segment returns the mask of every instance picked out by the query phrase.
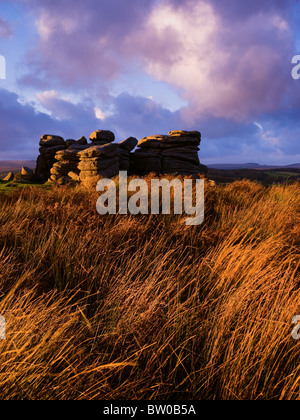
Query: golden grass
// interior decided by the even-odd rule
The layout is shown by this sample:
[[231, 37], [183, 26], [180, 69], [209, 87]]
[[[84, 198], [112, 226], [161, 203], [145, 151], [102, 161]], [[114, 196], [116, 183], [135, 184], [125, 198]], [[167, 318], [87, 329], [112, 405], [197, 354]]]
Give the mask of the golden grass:
[[87, 187], [41, 189], [37, 187], [0, 194], [0, 237], [1, 251], [0, 294], [0, 313], [7, 319], [7, 338], [0, 341], [0, 396], [6, 399], [300, 399], [300, 343], [291, 338], [293, 316], [300, 314], [299, 286], [300, 206], [299, 184], [264, 187], [256, 183], [243, 181], [216, 188], [206, 186], [206, 216], [202, 226], [185, 227], [184, 216], [99, 216], [95, 206], [99, 193]]

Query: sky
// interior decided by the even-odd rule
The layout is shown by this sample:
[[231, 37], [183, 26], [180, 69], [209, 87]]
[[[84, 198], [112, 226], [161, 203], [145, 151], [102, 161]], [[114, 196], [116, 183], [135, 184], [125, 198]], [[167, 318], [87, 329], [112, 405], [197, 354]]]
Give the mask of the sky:
[[83, 135], [88, 138], [92, 131], [101, 129], [114, 131], [117, 142], [132, 136], [139, 138], [155, 134], [166, 134], [172, 130], [199, 130], [202, 134], [200, 161], [205, 164], [224, 163], [254, 163], [286, 165], [300, 162], [300, 81], [292, 78], [292, 58], [300, 53], [300, 0], [253, 0], [249, 2], [236, 0], [0, 0], [0, 55], [6, 59], [6, 79], [0, 79], [0, 160], [18, 160], [37, 159], [40, 135], [47, 134], [60, 135], [66, 139], [78, 139]]

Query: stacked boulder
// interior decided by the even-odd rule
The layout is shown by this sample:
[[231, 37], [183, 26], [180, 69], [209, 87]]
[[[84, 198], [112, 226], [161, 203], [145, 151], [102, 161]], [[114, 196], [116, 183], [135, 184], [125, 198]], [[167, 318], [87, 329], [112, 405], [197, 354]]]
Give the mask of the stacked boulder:
[[133, 157], [133, 163], [132, 167], [134, 172], [139, 175], [145, 175], [152, 172], [157, 174], [161, 174], [162, 172], [161, 142], [163, 138], [168, 137], [159, 135], [157, 136], [146, 137], [140, 140], [138, 144], [139, 149], [136, 150]]
[[28, 167], [22, 167], [21, 172], [17, 173], [14, 177], [14, 181], [23, 182], [21, 181], [27, 182], [31, 182], [34, 178], [34, 173], [32, 169]]
[[176, 173], [184, 175], [190, 175], [207, 174], [207, 167], [200, 164], [198, 153], [200, 149], [199, 147], [201, 142], [201, 133], [197, 131], [173, 131], [169, 132], [169, 139], [162, 143], [162, 171], [167, 174], [172, 173]]
[[[139, 141], [134, 137], [130, 137], [119, 143], [114, 143], [115, 137], [113, 132], [106, 130], [96, 130], [90, 136], [90, 144], [85, 137], [77, 140], [70, 139], [65, 141], [62, 137], [50, 135], [41, 136], [40, 146], [35, 175], [37, 179], [63, 184], [85, 181], [90, 178], [111, 178], [115, 176], [121, 171], [127, 171], [131, 174], [143, 176], [152, 173], [196, 176], [207, 173], [207, 167], [200, 164], [198, 153], [202, 135], [197, 131], [172, 131], [167, 135], [156, 135], [144, 138]], [[27, 178], [33, 174], [24, 173]], [[137, 145], [138, 149], [133, 152]]]
[[136, 147], [138, 143], [137, 139], [133, 137], [130, 137], [125, 140], [119, 143], [119, 148], [120, 166], [120, 170], [125, 171], [130, 171], [131, 173], [132, 150]]
[[91, 141], [93, 145], [103, 145], [105, 144], [114, 142], [115, 138], [115, 137], [114, 133], [108, 130], [96, 130], [98, 131], [94, 131], [90, 136], [90, 141]]
[[56, 161], [55, 156], [57, 152], [66, 149], [66, 143], [62, 137], [53, 135], [43, 135], [40, 140], [40, 146], [39, 150], [40, 154], [37, 159], [37, 163], [35, 173], [36, 178], [46, 181], [50, 178], [50, 171]]
[[13, 181], [15, 176], [13, 172], [9, 172], [3, 179], [3, 181], [7, 181], [8, 182]]
[[207, 167], [200, 164], [198, 153], [201, 140], [201, 134], [197, 131], [183, 131], [171, 131], [168, 135], [158, 135], [142, 138], [138, 144], [139, 149], [134, 154], [134, 160], [133, 164], [136, 172], [140, 175], [145, 175], [152, 172], [159, 174], [190, 175], [195, 176], [207, 173]]
[[112, 144], [115, 139], [114, 133], [108, 130], [96, 130], [90, 136], [91, 144], [84, 150], [78, 152], [79, 162], [78, 166], [79, 178], [80, 181], [84, 181], [89, 178], [96, 178], [105, 177], [107, 178], [115, 176], [119, 171], [119, 148], [118, 144]]
[[55, 183], [62, 185], [68, 184], [72, 181], [79, 181], [79, 174], [78, 165], [79, 161], [78, 152], [87, 147], [88, 146], [81, 146], [80, 148], [75, 146], [76, 147], [71, 147], [65, 150], [57, 152], [55, 156], [56, 162], [53, 166], [50, 171], [51, 175], [49, 179], [50, 182]]
[[67, 149], [58, 151], [55, 156], [55, 161], [56, 161], [50, 171], [51, 175], [48, 181], [62, 185], [70, 183], [74, 181], [79, 181], [79, 168], [78, 170], [79, 159], [78, 152], [85, 149], [89, 147], [89, 146], [85, 137], [83, 137], [77, 141], [73, 140], [67, 140], [66, 143], [68, 147]]
[[77, 145], [86, 145], [88, 144], [87, 139], [83, 136], [78, 140], [70, 139], [66, 140], [66, 145], [68, 149], [70, 146]]
[[87, 149], [78, 152], [79, 159], [78, 170], [80, 171], [79, 176], [80, 181], [84, 181], [89, 178], [111, 178], [117, 175], [119, 171], [119, 144], [106, 143], [104, 144], [97, 144], [87, 148]]

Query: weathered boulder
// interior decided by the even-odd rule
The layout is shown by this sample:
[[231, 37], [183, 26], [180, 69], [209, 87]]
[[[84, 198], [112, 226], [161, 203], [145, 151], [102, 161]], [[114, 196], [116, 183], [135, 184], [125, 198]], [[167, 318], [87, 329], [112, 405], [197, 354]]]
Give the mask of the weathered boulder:
[[169, 136], [161, 135], [152, 135], [154, 136], [145, 137], [141, 139], [138, 143], [138, 147], [145, 148], [161, 148], [161, 144], [163, 140], [168, 140], [169, 138]]
[[160, 174], [162, 171], [162, 162], [160, 156], [153, 154], [152, 155], [148, 154], [143, 154], [139, 153], [141, 154], [134, 154], [133, 161], [133, 167], [136, 174], [141, 175], [145, 175], [149, 173], [153, 173]]
[[107, 143], [103, 145], [98, 145], [92, 146], [84, 150], [78, 152], [78, 154], [80, 161], [78, 165], [79, 175], [81, 181], [90, 178], [111, 177], [115, 176], [119, 171], [120, 167], [119, 148], [119, 144]]
[[56, 163], [55, 163], [51, 169], [50, 172], [51, 174], [59, 176], [67, 176], [69, 172], [73, 171], [77, 171], [77, 162], [75, 161], [60, 161]]
[[151, 157], [155, 158], [159, 157], [160, 158], [162, 154], [162, 151], [163, 150], [154, 148], [155, 149], [145, 148], [147, 149], [140, 148], [142, 149], [137, 149], [134, 154], [135, 157], [145, 158], [149, 158]]
[[89, 170], [81, 171], [80, 174], [80, 181], [85, 180], [88, 178], [94, 178], [98, 177], [99, 179], [102, 178], [111, 178], [117, 175], [119, 171], [119, 162], [118, 162], [113, 165], [111, 165], [107, 168], [105, 169]]
[[63, 145], [59, 145], [61, 146], [51, 146], [47, 147], [45, 146], [41, 146], [39, 149], [40, 154], [46, 158], [47, 159], [49, 159], [55, 156], [56, 153], [61, 150], [65, 150], [67, 146]]
[[121, 149], [120, 147], [119, 151], [120, 169], [120, 170], [125, 171], [129, 171], [130, 167], [130, 152], [124, 149]]
[[196, 151], [192, 151], [182, 148], [174, 149], [170, 148], [168, 149], [164, 149], [162, 152], [162, 157], [164, 158], [175, 159], [185, 161], [195, 165], [199, 165], [200, 163], [199, 159], [198, 154]]
[[69, 151], [76, 151], [76, 153], [80, 151], [88, 149], [90, 146], [91, 148], [91, 144], [84, 145], [76, 143], [74, 144], [73, 144], [66, 150]]
[[87, 145], [88, 143], [87, 139], [83, 136], [78, 140], [70, 139], [66, 140], [66, 144], [67, 148], [68, 148], [73, 145]]
[[119, 156], [115, 156], [115, 157], [103, 159], [99, 158], [93, 158], [79, 161], [78, 168], [81, 171], [86, 171], [93, 170], [91, 171], [104, 170], [108, 168], [108, 167], [113, 165], [119, 162]]
[[76, 143], [76, 140], [72, 139], [67, 139], [66, 142], [66, 147], [68, 148], [72, 145]]
[[32, 181], [33, 177], [34, 177], [34, 173], [32, 169], [27, 167], [22, 167], [21, 172], [21, 179], [25, 181]]
[[47, 135], [43, 135], [40, 140], [40, 146], [44, 146], [48, 147], [55, 146], [65, 145], [65, 142], [63, 138], [59, 136], [53, 135], [49, 135], [45, 134]]
[[197, 165], [194, 165], [189, 162], [181, 160], [182, 159], [168, 158], [163, 158], [162, 165], [162, 172], [167, 174], [178, 173], [188, 173], [186, 172], [196, 173], [197, 171]]
[[78, 152], [82, 150], [86, 150], [81, 147], [80, 149], [76, 148], [69, 148], [65, 150], [61, 151], [58, 151], [55, 156], [56, 161], [79, 161], [79, 159]]
[[121, 141], [119, 144], [120, 149], [123, 149], [129, 152], [131, 152], [137, 145], [138, 144], [138, 140], [137, 139], [133, 137], [130, 137], [125, 140]]
[[201, 133], [198, 131], [191, 131], [177, 130], [173, 130], [175, 131], [170, 131], [169, 134], [172, 137], [195, 137], [201, 139]]
[[32, 169], [28, 167], [22, 167], [21, 171], [21, 175], [25, 175], [24, 176], [28, 175], [33, 176], [33, 174], [34, 174]]
[[38, 179], [46, 181], [50, 176], [50, 170], [53, 166], [56, 161], [55, 156], [58, 151], [66, 149], [66, 143], [63, 138], [59, 136], [51, 135], [46, 134], [41, 137], [40, 142], [40, 146], [39, 150], [40, 154], [37, 159], [37, 162], [35, 171], [35, 175]]
[[57, 185], [75, 185], [76, 183], [68, 176], [62, 176], [56, 177], [55, 175], [51, 175], [49, 181], [56, 184]]
[[130, 152], [136, 147], [138, 143], [137, 139], [133, 137], [130, 137], [125, 140], [120, 142], [119, 145], [120, 171], [127, 171], [131, 172], [131, 154]]
[[9, 172], [5, 177], [3, 180], [3, 181], [7, 181], [8, 182], [13, 181], [15, 176], [13, 172]]
[[[63, 185], [71, 183], [72, 185], [75, 181], [79, 182], [79, 175], [80, 171], [78, 168], [79, 161], [79, 157], [78, 153], [83, 150], [87, 149], [90, 146], [80, 144], [77, 142], [73, 144], [67, 149], [56, 152], [55, 159], [56, 161], [50, 171], [51, 175], [48, 181], [58, 184], [63, 184]], [[77, 178], [68, 174], [76, 174]]]
[[119, 148], [118, 144], [107, 143], [109, 144], [101, 145], [95, 145], [78, 152], [79, 157], [80, 159], [85, 158], [90, 158], [109, 155], [114, 154], [118, 154], [118, 150]]
[[83, 145], [87, 145], [88, 143], [87, 139], [85, 139], [87, 138], [83, 136], [75, 142], [77, 143], [75, 144]]
[[139, 149], [134, 152], [133, 168], [139, 173], [145, 174], [151, 172], [160, 172], [164, 174], [171, 174], [194, 175], [206, 172], [207, 168], [200, 164], [198, 153], [201, 140], [201, 133], [198, 131], [189, 131], [177, 130], [175, 131], [170, 131], [168, 135], [157, 135], [146, 137], [140, 140], [138, 144]]
[[108, 130], [98, 130], [91, 133], [90, 138], [91, 142], [101, 141], [105, 141], [108, 143], [110, 143], [114, 141], [115, 140], [115, 136], [114, 133]]
[[181, 138], [177, 137], [176, 141], [175, 138], [170, 138], [169, 140], [161, 142], [161, 148], [164, 149], [182, 147], [197, 147], [200, 145], [200, 141], [198, 139], [190, 137], [183, 137]]

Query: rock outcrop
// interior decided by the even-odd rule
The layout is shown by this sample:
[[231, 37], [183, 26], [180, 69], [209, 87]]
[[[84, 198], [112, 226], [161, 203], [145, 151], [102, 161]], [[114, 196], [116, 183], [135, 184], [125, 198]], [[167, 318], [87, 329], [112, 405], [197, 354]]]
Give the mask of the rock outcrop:
[[[198, 153], [202, 135], [197, 131], [172, 131], [167, 135], [156, 135], [144, 138], [139, 141], [134, 137], [130, 137], [119, 143], [114, 143], [115, 137], [114, 133], [108, 130], [96, 130], [90, 136], [90, 144], [84, 136], [77, 140], [69, 139], [65, 142], [62, 137], [50, 135], [42, 136], [40, 142], [40, 154], [38, 158], [35, 174], [38, 179], [47, 180], [54, 183], [63, 184], [81, 182], [89, 178], [110, 178], [115, 176], [122, 170], [134, 175], [145, 175], [150, 173], [198, 176], [207, 172], [206, 166], [200, 164]], [[133, 153], [137, 145], [138, 147]]]
[[37, 163], [35, 173], [36, 178], [45, 181], [49, 179], [50, 175], [50, 171], [56, 161], [55, 156], [58, 151], [65, 150], [67, 146], [63, 138], [58, 136], [52, 135], [43, 135], [40, 140], [40, 146], [39, 150], [40, 154], [37, 159]]
[[141, 139], [138, 145], [138, 149], [134, 154], [134, 158], [133, 165], [138, 174], [143, 175], [153, 172], [159, 174], [190, 175], [196, 176], [201, 173], [207, 173], [207, 168], [200, 164], [198, 153], [201, 140], [201, 134], [197, 131], [172, 131], [167, 135], [155, 135]]
[[33, 181], [34, 177], [34, 172], [31, 168], [27, 167], [22, 167], [21, 171], [17, 173], [9, 172], [3, 179], [3, 181], [8, 182], [14, 181], [19, 182], [29, 182]]
[[66, 146], [67, 148], [75, 144], [82, 145], [87, 145], [88, 143], [87, 139], [83, 136], [78, 140], [70, 139], [66, 140]]
[[9, 182], [14, 180], [14, 173], [12, 172], [10, 172], [4, 177], [3, 181]]
[[32, 169], [27, 167], [22, 167], [21, 172], [21, 179], [24, 181], [32, 181], [34, 176], [34, 173]]
[[78, 169], [79, 159], [79, 152], [86, 149], [90, 147], [85, 137], [80, 137], [82, 138], [76, 141], [68, 140], [65, 142], [70, 145], [67, 149], [58, 151], [55, 156], [55, 162], [53, 166], [50, 171], [51, 175], [49, 181], [57, 184], [64, 185], [70, 183], [79, 182], [79, 176], [80, 170]]
[[55, 156], [56, 161], [50, 171], [51, 175], [48, 181], [55, 183], [63, 185], [68, 183], [74, 181], [74, 177], [70, 176], [69, 173], [75, 174], [79, 177], [79, 172], [78, 168], [79, 160], [78, 152], [88, 147], [89, 146], [80, 145], [75, 143], [65, 150], [58, 151]]
[[126, 171], [130, 171], [131, 169], [132, 154], [131, 151], [136, 147], [138, 143], [137, 139], [133, 137], [130, 137], [125, 140], [119, 143], [119, 147], [120, 165], [120, 170]]
[[115, 138], [115, 137], [114, 133], [108, 130], [96, 130], [98, 131], [94, 131], [90, 136], [90, 141], [96, 145], [100, 143], [106, 144], [109, 143], [114, 142]]
[[117, 144], [108, 143], [103, 145], [94, 145], [78, 153], [79, 159], [78, 169], [80, 170], [79, 178], [82, 181], [88, 178], [100, 177], [109, 178], [114, 176], [118, 174], [120, 166], [119, 163], [119, 145]]

